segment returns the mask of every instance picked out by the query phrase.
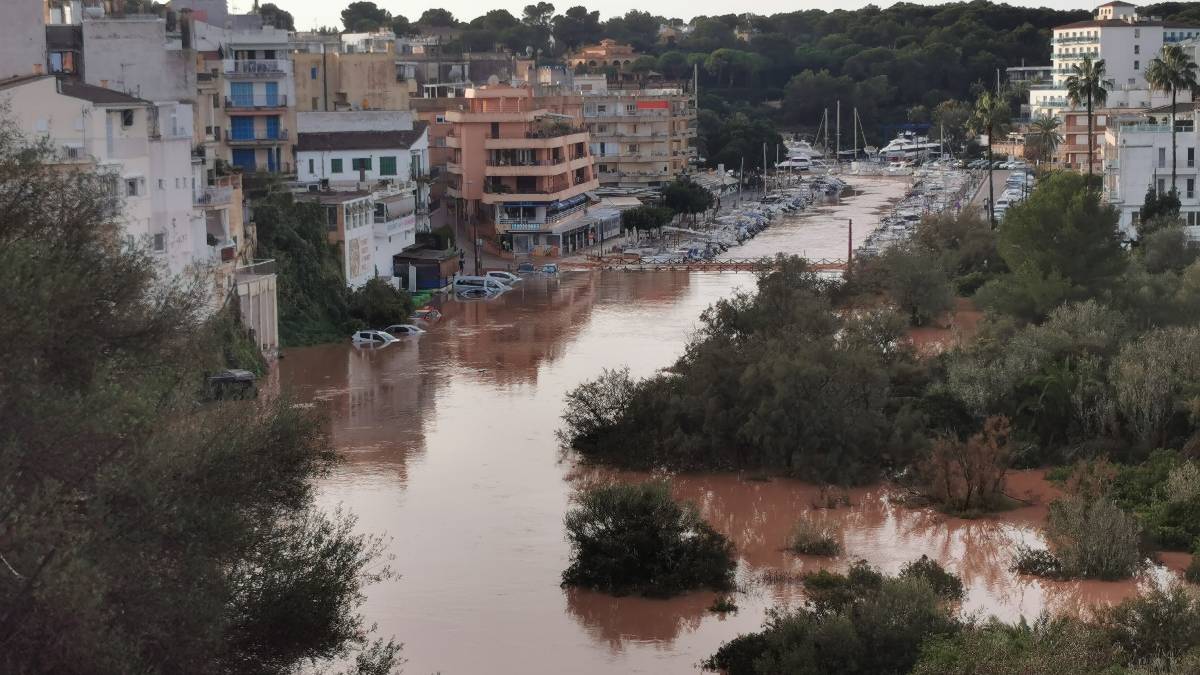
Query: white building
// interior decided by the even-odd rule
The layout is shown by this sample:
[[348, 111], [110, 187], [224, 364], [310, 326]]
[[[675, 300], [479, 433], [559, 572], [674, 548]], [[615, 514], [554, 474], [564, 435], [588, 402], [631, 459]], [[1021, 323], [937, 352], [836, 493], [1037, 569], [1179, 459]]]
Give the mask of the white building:
[[[1171, 141], [1170, 106], [1150, 110], [1140, 122], [1109, 127], [1106, 132], [1104, 187], [1106, 199], [1120, 212], [1120, 229], [1128, 236], [1135, 236], [1139, 220], [1139, 213], [1148, 190], [1153, 189], [1161, 195], [1171, 191]], [[1200, 198], [1197, 191], [1197, 149], [1200, 145], [1196, 122], [1197, 114], [1192, 103], [1176, 105], [1176, 152], [1177, 172], [1175, 188], [1181, 203], [1181, 216], [1189, 226], [1200, 226]]]
[[46, 34], [44, 18], [44, 3], [37, 0], [10, 0], [4, 3], [0, 28], [0, 79], [43, 73], [46, 60]]
[[1136, 12], [1136, 5], [1115, 0], [1098, 6], [1094, 19], [1054, 27], [1051, 44], [1052, 56], [1051, 74], [1054, 81], [1048, 84], [1035, 85], [1030, 91], [1030, 106], [1033, 117], [1043, 114], [1058, 116], [1070, 106], [1067, 100], [1066, 80], [1072, 73], [1072, 68], [1088, 56], [1094, 61], [1104, 60], [1109, 81], [1107, 108], [1143, 108], [1169, 104], [1169, 95], [1151, 90], [1145, 79], [1145, 70], [1164, 45], [1185, 40], [1200, 35], [1200, 27], [1164, 21], [1151, 17], [1141, 17]]
[[190, 106], [172, 103], [158, 105], [114, 90], [42, 76], [32, 76], [0, 83], [0, 92], [19, 128], [32, 138], [46, 138], [59, 152], [60, 162], [110, 172], [124, 206], [121, 219], [124, 235], [131, 244], [147, 246], [169, 275], [183, 275], [195, 265], [209, 262], [202, 221], [193, 210], [193, 183], [191, 153], [192, 125]]

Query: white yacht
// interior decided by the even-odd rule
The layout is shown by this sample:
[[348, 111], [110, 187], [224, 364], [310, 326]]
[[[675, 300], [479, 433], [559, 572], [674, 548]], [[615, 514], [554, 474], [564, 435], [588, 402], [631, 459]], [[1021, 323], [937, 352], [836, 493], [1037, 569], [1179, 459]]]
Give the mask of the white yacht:
[[927, 137], [919, 136], [912, 132], [904, 131], [880, 150], [880, 154], [886, 159], [911, 158], [928, 155], [940, 149], [940, 143], [931, 141]]

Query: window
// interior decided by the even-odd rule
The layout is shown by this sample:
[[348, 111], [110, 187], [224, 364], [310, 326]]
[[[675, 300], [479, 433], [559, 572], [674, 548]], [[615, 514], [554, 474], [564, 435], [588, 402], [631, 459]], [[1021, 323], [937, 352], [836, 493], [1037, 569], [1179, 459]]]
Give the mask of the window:
[[627, 104], [626, 107], [626, 113], [631, 114], [632, 114], [636, 111], [636, 107], [635, 104]]
[[1133, 53], [1136, 55], [1140, 54], [1140, 45], [1135, 44]]
[[339, 158], [335, 158], [330, 160], [330, 172], [335, 174], [339, 174], [343, 172], [343, 160]]
[[1157, 164], [1158, 168], [1165, 168], [1166, 164], [1166, 154], [1165, 156], [1166, 149], [1161, 147], [1157, 149]]
[[597, 112], [600, 114], [604, 114], [607, 110], [607, 106], [605, 105], [598, 105], [597, 108]]
[[597, 125], [596, 133], [607, 133], [607, 126], [602, 124], [601, 125]]
[[352, 171], [370, 171], [372, 168], [372, 161], [370, 157], [365, 158], [352, 158]]
[[318, 79], [318, 69], [317, 65], [310, 68], [310, 80], [314, 80]]
[[311, 108], [314, 112], [320, 109], [319, 98], [315, 96], [311, 98]]
[[490, 125], [490, 138], [500, 138], [500, 126], [498, 122], [492, 122]]
[[315, 173], [315, 163], [314, 159], [310, 158], [308, 160], [308, 171], [310, 174]]
[[1135, 60], [1133, 64], [1133, 69], [1136, 71], [1140, 69], [1140, 61], [1136, 60]]
[[638, 151], [638, 145], [636, 144], [630, 144], [628, 147], [629, 152], [632, 153], [637, 153]]
[[156, 233], [153, 237], [153, 250], [159, 252], [165, 251], [165, 233]]
[[1166, 192], [1165, 179], [1161, 178], [1157, 180], [1157, 190], [1158, 194], [1165, 194]]
[[1187, 164], [1186, 162], [1187, 167], [1191, 168], [1195, 166], [1195, 147], [1190, 147], [1186, 149]]
[[435, 118], [435, 123], [440, 124], [441, 124], [445, 123], [445, 119], [444, 115], [436, 115]]
[[120, 110], [121, 116], [121, 121], [122, 127], [131, 127], [134, 123], [134, 110], [130, 109]]
[[1134, 37], [1136, 38], [1140, 38], [1140, 30], [1139, 28], [1135, 28], [1134, 33]]
[[165, 189], [165, 180], [160, 178], [159, 180], [158, 178], [158, 187], [161, 191]]
[[125, 180], [125, 192], [126, 196], [137, 196], [139, 193], [139, 179], [135, 178], [129, 178]]
[[1106, 117], [1103, 115], [1098, 115], [1095, 119], [1095, 125], [1097, 128], [1106, 124]]
[[[337, 219], [338, 210], [338, 206], [326, 206], [326, 219], [328, 231], [336, 231], [338, 226], [337, 224], [338, 218]], [[339, 162], [341, 160], [334, 160]]]
[[1186, 197], [1189, 199], [1194, 198], [1195, 184], [1195, 178], [1190, 178], [1186, 180]]
[[381, 156], [379, 164], [379, 174], [382, 176], [393, 176], [397, 175], [396, 156]]

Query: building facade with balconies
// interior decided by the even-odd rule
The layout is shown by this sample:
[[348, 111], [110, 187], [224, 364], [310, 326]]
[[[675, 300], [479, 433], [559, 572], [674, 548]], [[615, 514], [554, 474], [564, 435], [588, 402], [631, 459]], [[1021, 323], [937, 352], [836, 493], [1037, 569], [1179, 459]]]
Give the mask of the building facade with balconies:
[[[1109, 126], [1106, 132], [1104, 159], [1104, 190], [1107, 200], [1118, 210], [1120, 230], [1127, 236], [1135, 238], [1139, 222], [1139, 213], [1149, 190], [1163, 195], [1171, 191], [1172, 143], [1170, 105], [1148, 111], [1138, 120]], [[1197, 131], [1197, 113], [1194, 103], [1177, 104], [1175, 116], [1177, 177], [1174, 187], [1181, 204], [1180, 215], [1191, 229], [1193, 240], [1200, 238], [1200, 194], [1197, 190], [1198, 173], [1197, 154], [1200, 143], [1200, 135]]]
[[554, 253], [586, 226], [577, 216], [588, 209], [588, 191], [600, 187], [594, 172], [590, 135], [582, 123], [582, 100], [577, 96], [535, 97], [529, 87], [491, 86], [468, 89], [457, 110], [446, 110], [445, 120], [453, 125], [453, 132], [445, 138], [451, 154], [447, 162], [447, 195], [461, 206], [457, 209], [459, 225], [484, 226], [493, 230], [503, 245], [518, 253]]
[[218, 152], [221, 159], [248, 172], [290, 173], [294, 171], [293, 152], [295, 121], [295, 84], [288, 32], [262, 23], [258, 15], [230, 16], [227, 26], [212, 25], [196, 20], [194, 29], [196, 46], [202, 57], [201, 70], [209, 74], [217, 86], [215, 107], [221, 109], [212, 121], [225, 124], [213, 136], [219, 135]]
[[409, 83], [397, 77], [394, 50], [395, 37], [389, 32], [367, 34], [343, 35], [341, 40], [326, 41], [323, 36], [293, 38], [292, 58], [295, 72], [296, 112], [363, 110], [409, 110]]
[[628, 187], [661, 186], [688, 172], [690, 164], [696, 160], [695, 140], [697, 128], [696, 98], [682, 87], [665, 87], [650, 89], [609, 89], [602, 78], [577, 78], [588, 81], [589, 88], [581, 90], [584, 100], [584, 122], [591, 135], [591, 150], [595, 160], [597, 176], [601, 185]]
[[[1117, 0], [1099, 6], [1093, 19], [1055, 27], [1051, 41], [1052, 61], [1051, 68], [1052, 82], [1031, 85], [1029, 103], [1032, 116], [1049, 115], [1063, 119], [1066, 113], [1084, 109], [1070, 105], [1066, 83], [1074, 67], [1087, 58], [1104, 61], [1107, 96], [1105, 107], [1111, 110], [1138, 110], [1169, 104], [1171, 95], [1150, 89], [1144, 73], [1164, 45], [1186, 41], [1200, 35], [1200, 27], [1139, 16], [1135, 5]], [[1065, 162], [1075, 168], [1087, 169], [1086, 129], [1083, 143], [1069, 142], [1081, 134], [1077, 131], [1067, 132], [1069, 148], [1059, 150]], [[1104, 129], [1094, 129], [1095, 153], [1091, 160], [1094, 169], [1099, 169], [1105, 137]], [[1190, 102], [1190, 92], [1180, 92], [1177, 99]]]

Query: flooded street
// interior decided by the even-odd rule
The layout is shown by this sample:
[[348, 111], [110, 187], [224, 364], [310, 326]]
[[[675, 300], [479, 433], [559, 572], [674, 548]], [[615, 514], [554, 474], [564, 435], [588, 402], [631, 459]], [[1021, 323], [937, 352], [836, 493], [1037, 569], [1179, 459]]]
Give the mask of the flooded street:
[[[782, 551], [794, 521], [809, 510], [842, 526], [847, 555], [828, 564], [841, 569], [861, 557], [893, 573], [906, 561], [927, 553], [961, 576], [969, 589], [964, 608], [1009, 619], [1050, 609], [1074, 609], [1127, 596], [1136, 583], [1058, 583], [1019, 579], [1008, 571], [1012, 541], [1036, 541], [1051, 491], [1035, 472], [1015, 475], [1009, 491], [1040, 502], [993, 519], [966, 521], [897, 506], [880, 487], [850, 491], [850, 507], [816, 510], [818, 488], [789, 480], [753, 481], [730, 475], [676, 476], [675, 493], [698, 504], [709, 522], [732, 538], [739, 553], [739, 613], [721, 616], [707, 612], [714, 594], [700, 591], [667, 601], [609, 596], [559, 588], [568, 555], [562, 524], [575, 483], [614, 473], [576, 467], [563, 459], [554, 436], [565, 391], [605, 369], [626, 366], [642, 376], [674, 361], [707, 305], [754, 281], [750, 274], [604, 271], [526, 280], [496, 301], [446, 302], [443, 319], [425, 334], [376, 351], [358, 350], [346, 343], [287, 351], [276, 372], [282, 389], [329, 412], [333, 440], [347, 461], [319, 487], [321, 505], [353, 511], [363, 532], [386, 533], [398, 578], [370, 588], [362, 611], [382, 636], [404, 641], [405, 673], [688, 673], [725, 640], [758, 628], [768, 607], [799, 600], [794, 576], [819, 562]], [[856, 243], [866, 237], [878, 211], [904, 192], [906, 180], [850, 177], [858, 195], [780, 223], [729, 254], [750, 257], [784, 252], [843, 259], [846, 249], [846, 218], [854, 218]]]

